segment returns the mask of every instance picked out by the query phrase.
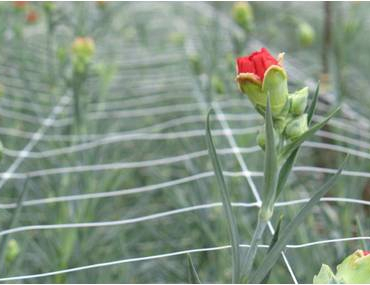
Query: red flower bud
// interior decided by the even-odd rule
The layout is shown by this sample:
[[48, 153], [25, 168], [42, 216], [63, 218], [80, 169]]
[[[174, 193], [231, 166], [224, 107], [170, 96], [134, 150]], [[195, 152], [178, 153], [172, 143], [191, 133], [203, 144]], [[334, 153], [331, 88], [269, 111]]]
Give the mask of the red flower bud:
[[273, 65], [279, 65], [278, 60], [271, 55], [266, 48], [263, 48], [259, 51], [254, 52], [248, 56], [242, 57], [237, 58], [237, 74], [244, 73], [251, 73], [257, 76], [259, 80], [263, 81], [265, 73], [268, 68]]
[[370, 255], [370, 251], [363, 251], [364, 256]]
[[274, 117], [280, 116], [283, 110], [287, 108], [288, 94], [287, 76], [286, 72], [282, 66], [283, 55], [282, 52], [276, 60], [265, 47], [259, 51], [254, 52], [250, 55], [245, 57], [237, 58], [237, 75], [236, 80], [242, 93], [246, 94], [259, 112], [263, 112], [266, 105], [268, 93], [270, 95], [272, 112]]
[[26, 5], [27, 1], [15, 1], [14, 0], [13, 5], [16, 9], [24, 9]]
[[31, 10], [27, 13], [26, 17], [26, 21], [30, 24], [32, 24], [36, 22], [38, 18], [38, 15], [36, 11], [35, 10]]

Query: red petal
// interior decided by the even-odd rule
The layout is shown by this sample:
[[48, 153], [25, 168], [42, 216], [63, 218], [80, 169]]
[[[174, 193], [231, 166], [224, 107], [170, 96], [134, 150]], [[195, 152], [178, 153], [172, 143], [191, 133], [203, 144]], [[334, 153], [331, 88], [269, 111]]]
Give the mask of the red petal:
[[238, 75], [240, 73], [252, 73], [256, 75], [261, 79], [263, 80], [266, 70], [272, 65], [277, 65], [279, 64], [277, 60], [270, 54], [266, 48], [261, 48], [261, 50], [260, 51], [256, 51], [250, 54], [249, 56], [237, 58]]
[[253, 63], [249, 58], [250, 57], [242, 57], [237, 59], [238, 70], [238, 74], [241, 73], [255, 73], [255, 69]]
[[260, 55], [255, 55], [253, 59], [254, 64], [256, 72], [257, 75], [262, 79], [263, 79], [266, 68], [265, 67], [265, 62], [263, 56], [264, 55], [258, 54]]
[[370, 251], [363, 251], [364, 256], [370, 255]]

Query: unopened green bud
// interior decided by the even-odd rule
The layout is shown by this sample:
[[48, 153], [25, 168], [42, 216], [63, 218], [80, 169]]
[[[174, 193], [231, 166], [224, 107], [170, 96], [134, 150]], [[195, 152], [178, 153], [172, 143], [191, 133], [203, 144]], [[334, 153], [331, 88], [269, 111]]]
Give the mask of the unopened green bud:
[[216, 75], [213, 75], [211, 80], [212, 88], [215, 92], [219, 94], [223, 94], [225, 93], [225, 89], [223, 81]]
[[285, 129], [285, 134], [288, 139], [293, 140], [297, 139], [298, 138], [304, 133], [308, 130], [307, 119], [307, 114], [304, 114], [300, 116], [292, 119], [287, 125]]
[[313, 284], [334, 284], [338, 283], [336, 280], [335, 276], [331, 269], [328, 265], [324, 264], [323, 264], [318, 274], [314, 276], [313, 280]]
[[191, 54], [189, 57], [190, 64], [192, 68], [194, 73], [198, 75], [202, 73], [202, 67], [199, 55], [197, 54]]
[[297, 91], [289, 96], [291, 101], [290, 109], [290, 113], [294, 115], [299, 115], [303, 114], [307, 106], [308, 96], [308, 87], [305, 87], [298, 91]]
[[280, 117], [282, 118], [275, 119], [274, 122], [274, 129], [280, 134], [282, 134], [287, 124], [287, 119], [284, 117]]
[[62, 47], [59, 47], [56, 52], [57, 57], [60, 62], [65, 62], [67, 58], [67, 52], [66, 48]]
[[339, 282], [349, 284], [370, 284], [370, 254], [367, 253], [361, 250], [357, 250], [351, 255], [346, 258], [342, 263], [338, 265], [336, 277]]
[[306, 47], [311, 46], [315, 38], [315, 32], [311, 25], [305, 22], [303, 22], [299, 24], [298, 29], [299, 36], [299, 40], [302, 46]]
[[346, 33], [348, 35], [353, 35], [357, 33], [361, 27], [361, 22], [357, 19], [350, 17], [346, 22], [345, 20], [344, 27], [344, 33]]
[[44, 8], [46, 12], [50, 13], [52, 11], [56, 9], [56, 6], [54, 2], [50, 1], [46, 1], [44, 2], [43, 3], [43, 8]]
[[179, 46], [183, 44], [185, 40], [185, 37], [183, 33], [178, 32], [174, 32], [169, 35], [169, 41], [174, 44]]
[[[256, 136], [257, 144], [264, 150], [265, 148], [266, 139], [265, 132], [265, 125], [259, 129], [257, 137]], [[275, 130], [274, 131], [274, 139], [275, 145], [276, 147], [279, 143], [279, 137]]]
[[20, 251], [20, 249], [18, 243], [15, 239], [10, 239], [7, 244], [6, 249], [6, 255], [5, 257], [7, 262], [10, 263], [15, 260], [15, 258], [19, 255]]
[[246, 31], [250, 31], [253, 27], [253, 12], [252, 8], [249, 3], [245, 2], [238, 2], [233, 5], [232, 12], [232, 16], [235, 22]]

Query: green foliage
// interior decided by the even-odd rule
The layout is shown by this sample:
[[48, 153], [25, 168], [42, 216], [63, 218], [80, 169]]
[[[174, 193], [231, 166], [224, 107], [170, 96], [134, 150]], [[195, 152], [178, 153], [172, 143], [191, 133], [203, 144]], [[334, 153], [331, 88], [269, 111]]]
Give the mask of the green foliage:
[[227, 218], [229, 234], [231, 242], [232, 247], [233, 269], [233, 277], [231, 281], [239, 283], [240, 273], [240, 256], [239, 239], [239, 235], [235, 218], [232, 212], [232, 208], [230, 198], [229, 191], [227, 188], [224, 178], [222, 167], [218, 159], [217, 153], [214, 145], [211, 133], [210, 124], [210, 117], [213, 112], [213, 109], [210, 109], [207, 115], [206, 126], [206, 140], [208, 148], [209, 155], [211, 160], [219, 187], [222, 199], [222, 202], [226, 218]]

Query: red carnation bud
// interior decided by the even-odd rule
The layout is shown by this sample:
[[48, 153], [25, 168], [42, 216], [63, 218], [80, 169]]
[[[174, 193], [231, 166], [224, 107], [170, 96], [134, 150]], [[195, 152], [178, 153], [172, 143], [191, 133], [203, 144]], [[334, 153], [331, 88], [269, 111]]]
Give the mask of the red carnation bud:
[[26, 5], [27, 1], [15, 1], [14, 3], [13, 1], [13, 6], [17, 9], [24, 9]]
[[370, 251], [363, 251], [364, 256], [370, 255]]
[[248, 56], [242, 57], [237, 58], [237, 74], [244, 73], [251, 73], [258, 76], [259, 80], [263, 81], [265, 73], [268, 68], [273, 65], [279, 65], [278, 60], [271, 55], [266, 48], [261, 48], [261, 50], [254, 52]]
[[35, 10], [31, 10], [27, 13], [26, 17], [26, 21], [30, 24], [32, 24], [36, 22], [38, 18], [38, 15], [36, 11]]
[[264, 112], [266, 105], [268, 93], [270, 95], [272, 115], [276, 118], [282, 114], [283, 110], [287, 109], [288, 94], [287, 75], [281, 64], [283, 58], [283, 54], [279, 55], [278, 59], [276, 59], [270, 54], [266, 48], [263, 48], [259, 51], [254, 52], [248, 56], [237, 58], [237, 75], [236, 80], [241, 91], [248, 96], [251, 101], [260, 112]]

